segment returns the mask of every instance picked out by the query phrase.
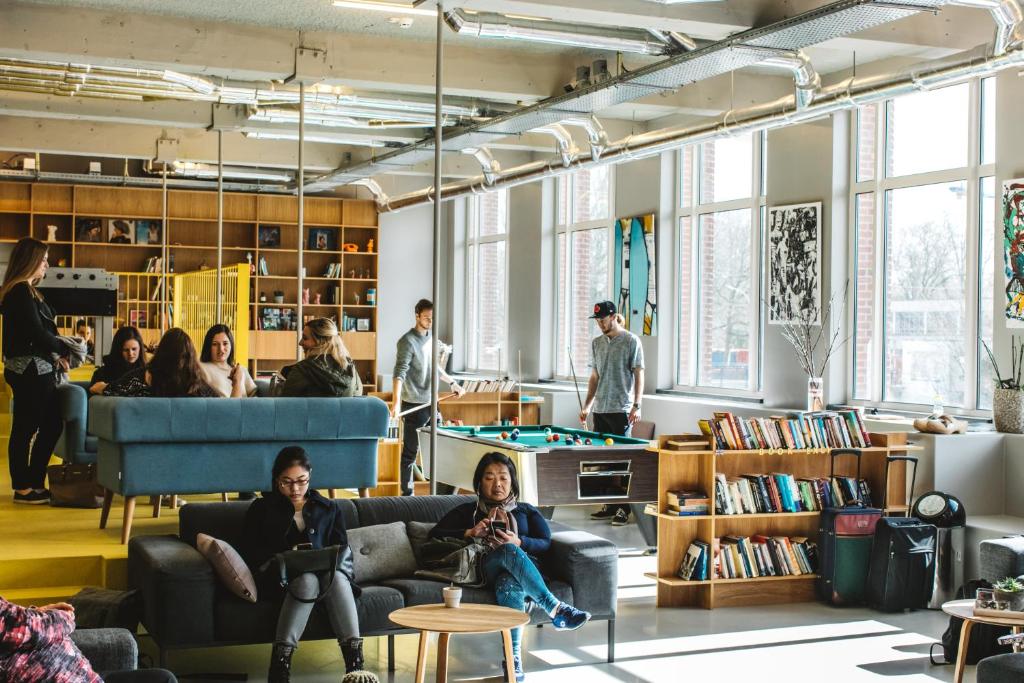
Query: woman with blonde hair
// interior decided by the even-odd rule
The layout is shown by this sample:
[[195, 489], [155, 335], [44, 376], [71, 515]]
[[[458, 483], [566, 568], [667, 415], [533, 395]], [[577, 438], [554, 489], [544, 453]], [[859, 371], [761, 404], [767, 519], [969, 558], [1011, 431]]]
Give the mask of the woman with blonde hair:
[[284, 368], [282, 372], [286, 378], [281, 392], [281, 396], [335, 396], [339, 397], [358, 396], [362, 395], [362, 386], [360, 377], [333, 320], [326, 318], [317, 318], [307, 322], [303, 327], [300, 345], [305, 353], [305, 358], [297, 364]]
[[0, 291], [0, 306], [4, 319], [3, 354], [5, 361], [4, 378], [13, 391], [13, 416], [8, 447], [9, 465], [15, 504], [46, 504], [49, 500], [49, 492], [44, 487], [46, 467], [63, 427], [58, 410], [56, 395], [56, 376], [58, 369], [66, 372], [69, 367], [66, 348], [58, 339], [53, 313], [35, 286], [46, 273], [48, 250], [44, 242], [28, 237], [19, 240], [13, 249]]

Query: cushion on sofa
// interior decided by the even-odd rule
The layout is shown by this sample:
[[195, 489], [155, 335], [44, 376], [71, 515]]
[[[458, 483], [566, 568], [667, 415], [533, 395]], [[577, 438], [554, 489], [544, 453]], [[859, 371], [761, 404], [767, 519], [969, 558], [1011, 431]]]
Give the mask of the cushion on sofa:
[[389, 523], [396, 520], [427, 522], [437, 522], [454, 507], [467, 502], [475, 502], [476, 496], [389, 496], [352, 499], [358, 516], [360, 526], [368, 526]]
[[196, 544], [197, 550], [209, 561], [222, 584], [232, 593], [242, 599], [253, 603], [257, 602], [257, 590], [255, 581], [250, 569], [235, 549], [228, 543], [205, 534], [201, 533], [197, 535]]
[[405, 522], [397, 521], [392, 523], [361, 527], [348, 530], [348, 539], [353, 555], [356, 584], [379, 582], [384, 579], [411, 575], [417, 570], [416, 559], [406, 531]]
[[420, 562], [420, 551], [422, 547], [429, 539], [429, 532], [437, 525], [433, 522], [428, 522], [408, 521], [406, 524], [407, 535], [415, 557], [418, 567]]

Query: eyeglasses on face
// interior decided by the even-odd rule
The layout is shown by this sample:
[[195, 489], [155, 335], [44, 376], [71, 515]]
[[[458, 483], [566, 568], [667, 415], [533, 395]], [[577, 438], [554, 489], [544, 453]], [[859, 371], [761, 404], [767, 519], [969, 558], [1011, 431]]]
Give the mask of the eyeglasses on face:
[[309, 478], [295, 479], [297, 480], [285, 479], [280, 479], [278, 483], [280, 487], [285, 489], [296, 488], [302, 489], [308, 487], [310, 482]]

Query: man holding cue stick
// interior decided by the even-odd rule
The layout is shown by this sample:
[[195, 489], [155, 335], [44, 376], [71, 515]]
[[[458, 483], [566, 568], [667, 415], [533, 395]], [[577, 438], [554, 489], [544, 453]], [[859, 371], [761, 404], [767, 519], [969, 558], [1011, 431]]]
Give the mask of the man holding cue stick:
[[[402, 495], [413, 495], [413, 470], [419, 446], [417, 430], [431, 423], [435, 416], [430, 415], [432, 359], [430, 351], [433, 316], [433, 305], [430, 300], [422, 299], [415, 305], [415, 325], [398, 340], [396, 362], [393, 373], [393, 384], [392, 417], [403, 419], [403, 444], [400, 470]], [[462, 396], [466, 391], [440, 367], [439, 378], [449, 383], [454, 396]]]

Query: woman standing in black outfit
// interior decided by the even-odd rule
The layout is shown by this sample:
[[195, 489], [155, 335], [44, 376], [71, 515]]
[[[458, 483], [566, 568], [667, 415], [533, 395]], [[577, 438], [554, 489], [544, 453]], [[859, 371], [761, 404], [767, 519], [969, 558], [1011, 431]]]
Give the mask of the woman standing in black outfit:
[[46, 504], [49, 500], [49, 493], [44, 486], [46, 467], [63, 427], [56, 405], [56, 370], [68, 370], [66, 357], [54, 358], [67, 352], [58, 338], [53, 312], [35, 287], [47, 270], [47, 246], [34, 238], [21, 238], [13, 249], [0, 292], [0, 304], [4, 321], [3, 352], [5, 363], [4, 378], [13, 391], [13, 417], [8, 451], [10, 472], [15, 504]]

